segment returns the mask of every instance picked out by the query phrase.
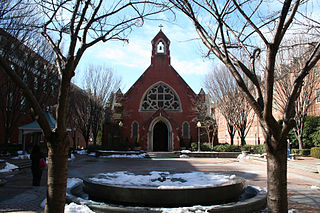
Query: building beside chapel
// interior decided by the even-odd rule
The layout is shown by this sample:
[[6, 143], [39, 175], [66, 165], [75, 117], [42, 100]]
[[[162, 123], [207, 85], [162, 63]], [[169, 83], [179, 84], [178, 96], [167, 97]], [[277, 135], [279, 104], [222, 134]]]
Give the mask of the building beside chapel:
[[[129, 147], [139, 146], [142, 150], [149, 151], [175, 151], [184, 148], [189, 148], [191, 141], [198, 141], [198, 135], [196, 125], [200, 118], [204, 114], [210, 115], [210, 109], [207, 96], [202, 89], [198, 95], [193, 91], [172, 66], [170, 62], [170, 42], [161, 29], [151, 42], [152, 47], [151, 64], [124, 95], [120, 90], [111, 98], [109, 109], [109, 114], [104, 125], [103, 137], [102, 144], [109, 147], [114, 147], [119, 143], [124, 142], [128, 143]], [[204, 106], [207, 110], [198, 110]]]

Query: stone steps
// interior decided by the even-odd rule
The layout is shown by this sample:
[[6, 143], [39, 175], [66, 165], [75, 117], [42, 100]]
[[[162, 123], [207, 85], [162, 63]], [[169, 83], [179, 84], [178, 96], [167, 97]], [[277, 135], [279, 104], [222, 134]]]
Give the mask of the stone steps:
[[179, 152], [147, 152], [146, 158], [179, 158], [180, 154]]

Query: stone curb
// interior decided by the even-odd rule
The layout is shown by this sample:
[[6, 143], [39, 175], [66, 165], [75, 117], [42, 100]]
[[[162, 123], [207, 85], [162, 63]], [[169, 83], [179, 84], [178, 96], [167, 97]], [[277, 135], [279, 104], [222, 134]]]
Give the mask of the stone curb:
[[[260, 191], [251, 187], [253, 189], [257, 192], [256, 196], [248, 199], [232, 203], [230, 203], [209, 207], [207, 212], [217, 213], [221, 212], [226, 213], [235, 213], [233, 212], [242, 213], [246, 213], [253, 212], [265, 209], [267, 204], [267, 193], [264, 191]], [[160, 209], [162, 208], [144, 207], [128, 207], [112, 205], [108, 205], [103, 203], [92, 202], [88, 201], [87, 204], [83, 199], [79, 199], [75, 196], [73, 194], [79, 196], [79, 191], [82, 191], [83, 184], [79, 184], [71, 188], [69, 192], [73, 195], [67, 196], [68, 202], [73, 202], [79, 204], [86, 205], [94, 211], [99, 212], [105, 212], [109, 213], [118, 212], [129, 212], [133, 213], [144, 212], [149, 212], [154, 213], [161, 212], [165, 209], [169, 209], [171, 208], [166, 208]], [[188, 208], [187, 206], [183, 208]], [[172, 208], [173, 210], [177, 208]]]

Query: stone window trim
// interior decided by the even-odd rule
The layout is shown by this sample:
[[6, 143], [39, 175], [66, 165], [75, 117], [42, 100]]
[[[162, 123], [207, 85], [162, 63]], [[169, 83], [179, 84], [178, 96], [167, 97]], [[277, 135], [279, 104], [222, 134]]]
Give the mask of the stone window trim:
[[[185, 121], [182, 123], [182, 135], [183, 139], [190, 139], [190, 126], [189, 122]], [[185, 129], [186, 128], [188, 129]]]
[[[131, 138], [137, 138], [139, 134], [139, 125], [138, 120], [137, 122], [136, 120], [132, 122], [131, 125]], [[135, 128], [135, 124], [136, 126], [136, 131]]]
[[[182, 112], [182, 105], [180, 99], [180, 98], [176, 92], [172, 87], [165, 83], [161, 81], [159, 81], [150, 86], [145, 92], [142, 96], [139, 107], [139, 112], [153, 112], [162, 109], [165, 111], [178, 112]], [[164, 88], [163, 92], [159, 93], [159, 87], [160, 87]]]
[[320, 104], [320, 89], [316, 89], [316, 95], [315, 93], [316, 97], [316, 104]]

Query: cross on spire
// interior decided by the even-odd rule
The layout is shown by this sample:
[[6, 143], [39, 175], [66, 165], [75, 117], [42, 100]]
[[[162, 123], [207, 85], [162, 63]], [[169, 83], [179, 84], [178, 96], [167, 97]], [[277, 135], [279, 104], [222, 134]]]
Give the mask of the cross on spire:
[[162, 28], [165, 27], [161, 24], [160, 23], [159, 27], [162, 32]]

